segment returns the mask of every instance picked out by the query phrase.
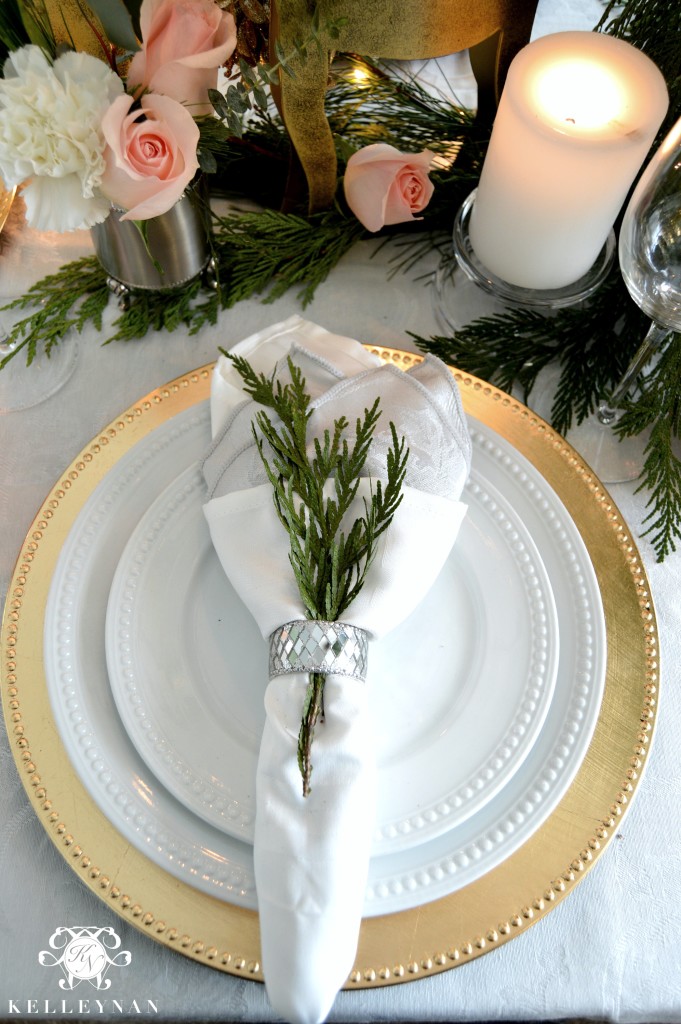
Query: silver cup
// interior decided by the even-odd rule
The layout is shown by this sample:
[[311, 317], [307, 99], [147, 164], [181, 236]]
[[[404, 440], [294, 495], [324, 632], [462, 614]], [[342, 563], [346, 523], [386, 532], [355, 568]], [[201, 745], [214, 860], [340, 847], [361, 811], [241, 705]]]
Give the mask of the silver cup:
[[112, 286], [116, 283], [131, 291], [168, 291], [184, 285], [203, 272], [210, 260], [210, 215], [208, 191], [204, 176], [200, 177], [190, 185], [172, 208], [165, 213], [148, 221], [148, 248], [140, 231], [134, 222], [120, 220], [125, 211], [114, 206], [105, 221], [93, 227], [91, 233], [96, 254], [103, 268], [113, 281]]

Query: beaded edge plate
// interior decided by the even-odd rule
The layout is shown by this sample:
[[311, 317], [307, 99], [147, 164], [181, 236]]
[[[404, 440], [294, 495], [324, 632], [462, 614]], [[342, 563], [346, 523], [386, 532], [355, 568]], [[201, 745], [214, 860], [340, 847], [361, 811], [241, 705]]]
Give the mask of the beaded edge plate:
[[[603, 600], [608, 648], [604, 697], [594, 736], [577, 776], [555, 811], [524, 845], [499, 866], [460, 891], [414, 909], [363, 920], [356, 960], [346, 987], [369, 987], [413, 980], [457, 966], [523, 933], [568, 895], [607, 847], [640, 781], [654, 728], [658, 680], [657, 628], [646, 574], [630, 532], [606, 490], [569, 444], [520, 402], [476, 378], [453, 370], [467, 413], [489, 426], [532, 462], [560, 497], [581, 533], [595, 568]], [[123, 918], [159, 942], [195, 960], [226, 972], [262, 981], [257, 914], [201, 894], [176, 880], [131, 847], [89, 798], [70, 765], [49, 712], [42, 661], [35, 657], [35, 636], [41, 636], [51, 577], [62, 545], [82, 505], [113, 464], [139, 440], [169, 418], [208, 396], [212, 365], [206, 365], [150, 393], [118, 417], [81, 452], [48, 495], [26, 536], [9, 589], [3, 617], [3, 707], [12, 750], [30, 801], [57, 849], [85, 884]], [[372, 352], [406, 370], [421, 357], [398, 350], [368, 346]]]

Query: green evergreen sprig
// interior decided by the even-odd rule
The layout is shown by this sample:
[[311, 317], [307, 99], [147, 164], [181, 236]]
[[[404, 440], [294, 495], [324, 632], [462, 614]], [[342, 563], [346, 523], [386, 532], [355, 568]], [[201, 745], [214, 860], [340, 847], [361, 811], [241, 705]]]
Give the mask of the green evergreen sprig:
[[43, 279], [31, 287], [25, 294], [2, 307], [5, 311], [29, 310], [28, 315], [18, 320], [8, 333], [8, 340], [15, 347], [0, 362], [0, 371], [12, 359], [21, 353], [29, 366], [39, 350], [49, 357], [52, 350], [69, 330], [74, 329], [80, 332], [89, 321], [101, 332], [102, 317], [110, 296], [106, 283], [106, 275], [95, 257], [84, 257], [61, 268], [58, 272]]
[[[361, 591], [376, 550], [376, 542], [390, 524], [401, 500], [409, 451], [404, 438], [399, 439], [394, 424], [390, 422], [391, 444], [387, 454], [385, 485], [378, 479], [373, 486], [370, 500], [364, 499], [364, 514], [347, 526], [346, 519], [355, 498], [380, 414], [379, 399], [356, 421], [353, 441], [345, 437], [349, 424], [344, 415], [335, 420], [332, 430], [326, 429], [321, 438], [308, 439], [308, 427], [313, 411], [302, 373], [289, 358], [290, 381], [284, 384], [273, 375], [257, 374], [245, 359], [225, 351], [242, 378], [245, 390], [259, 404], [274, 411], [274, 420], [262, 409], [256, 413], [252, 431], [273, 492], [274, 507], [289, 539], [289, 559], [307, 617], [314, 620], [337, 621]], [[311, 672], [306, 690], [298, 739], [298, 763], [303, 782], [303, 796], [309, 795], [312, 769], [312, 742], [316, 725], [323, 713], [324, 674]], [[332, 495], [328, 494], [327, 482], [332, 481]]]
[[641, 394], [634, 399], [630, 398], [623, 403], [624, 414], [614, 428], [622, 437], [635, 436], [650, 428], [650, 435], [645, 448], [644, 465], [638, 489], [647, 491], [650, 496], [647, 505], [650, 511], [645, 518], [643, 535], [649, 537], [659, 561], [675, 551], [681, 539], [681, 461], [678, 454], [678, 440], [681, 435], [681, 334], [673, 334], [665, 346], [656, 365], [643, 376]]
[[560, 433], [566, 434], [574, 424], [580, 424], [623, 374], [647, 329], [646, 317], [631, 300], [616, 266], [600, 290], [588, 303], [563, 310], [553, 317], [535, 310], [519, 308], [480, 318], [466, 325], [452, 335], [427, 338], [411, 333], [418, 348], [435, 354], [444, 361], [493, 383], [501, 389], [510, 392], [516, 386], [521, 387], [523, 400], [527, 402], [542, 370], [556, 362], [561, 370], [550, 414], [551, 425]]
[[[303, 306], [310, 302], [315, 291], [341, 257], [362, 234], [361, 224], [332, 211], [308, 219], [268, 209], [259, 213], [232, 214], [215, 218], [213, 252], [218, 268], [217, 288], [205, 288], [200, 277], [171, 292], [147, 292], [135, 294], [133, 302], [115, 318], [102, 343], [140, 339], [153, 330], [173, 331], [184, 325], [192, 336], [207, 324], [216, 324], [220, 310], [259, 294], [269, 303], [294, 287]], [[72, 328], [80, 332], [89, 321], [102, 332], [102, 317], [111, 295], [106, 283], [106, 274], [95, 257], [83, 257], [33, 285], [24, 295], [4, 306], [2, 310], [27, 310], [27, 316], [18, 321], [9, 332], [9, 341], [16, 346], [0, 363], [0, 370], [12, 359], [24, 355], [29, 366], [38, 351], [49, 352]]]

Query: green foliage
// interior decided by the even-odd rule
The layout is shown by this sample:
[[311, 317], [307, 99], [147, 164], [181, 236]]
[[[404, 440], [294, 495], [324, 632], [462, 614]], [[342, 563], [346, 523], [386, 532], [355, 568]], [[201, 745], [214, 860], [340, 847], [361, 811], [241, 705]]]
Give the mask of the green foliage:
[[209, 89], [209, 98], [217, 115], [234, 137], [241, 138], [244, 132], [244, 116], [258, 110], [267, 111], [269, 104], [269, 88], [279, 84], [281, 75], [295, 78], [294, 63], [298, 60], [304, 60], [311, 49], [321, 50], [326, 37], [332, 40], [337, 39], [341, 28], [347, 18], [329, 19], [322, 24], [319, 5], [315, 5], [311, 20], [310, 32], [307, 38], [294, 38], [290, 52], [286, 53], [277, 39], [274, 44], [276, 62], [272, 64], [261, 62], [253, 66], [240, 59], [225, 94], [215, 89]]
[[10, 341], [18, 344], [15, 349], [0, 362], [0, 370], [21, 352], [25, 355], [27, 366], [31, 363], [39, 350], [49, 355], [53, 348], [69, 330], [74, 329], [80, 332], [86, 323], [92, 322], [98, 331], [102, 329], [102, 314], [108, 302], [109, 294], [106, 284], [106, 275], [97, 261], [89, 256], [62, 267], [59, 272], [40, 281], [19, 298], [2, 307], [7, 310], [32, 310], [28, 315], [17, 322], [10, 333]]
[[[362, 233], [357, 223], [333, 211], [308, 220], [270, 210], [255, 214], [236, 214], [216, 219], [213, 252], [218, 274], [217, 288], [205, 288], [200, 277], [171, 292], [136, 292], [131, 305], [116, 318], [103, 344], [142, 338], [151, 330], [172, 331], [183, 325], [194, 335], [206, 324], [216, 324], [220, 308], [229, 308], [241, 300], [266, 292], [265, 301], [272, 301], [292, 287], [299, 288], [298, 297], [304, 306], [338, 260]], [[84, 257], [61, 268], [57, 273], [38, 282], [26, 294], [2, 307], [6, 310], [27, 309], [28, 315], [17, 322], [10, 333], [10, 340], [18, 346], [0, 362], [0, 369], [23, 352], [29, 366], [39, 349], [48, 353], [70, 329], [80, 330], [90, 321], [101, 332], [102, 315], [110, 297], [105, 273], [95, 257]]]
[[298, 297], [304, 307], [312, 299], [315, 291], [341, 257], [364, 232], [355, 220], [339, 215], [336, 209], [307, 218], [271, 210], [217, 218], [216, 238], [220, 259], [221, 277], [225, 290], [224, 304], [230, 306], [236, 302], [267, 290], [266, 301], [273, 301], [292, 287], [298, 289]]
[[3, 0], [0, 9], [0, 38], [9, 50], [31, 43], [40, 46], [50, 55], [55, 56], [56, 46], [51, 26], [42, 0]]
[[0, 62], [4, 62], [9, 52], [17, 49], [29, 42], [29, 38], [24, 25], [17, 0], [4, 0], [0, 6]]
[[[257, 412], [253, 426], [256, 443], [272, 488], [275, 510], [289, 537], [289, 559], [308, 619], [337, 621], [362, 589], [380, 536], [388, 527], [400, 503], [408, 455], [404, 438], [400, 440], [391, 422], [392, 445], [387, 454], [387, 482], [376, 481], [370, 500], [364, 500], [364, 514], [347, 527], [345, 522], [357, 492], [379, 416], [379, 400], [356, 421], [353, 442], [345, 437], [349, 424], [344, 416], [334, 422], [333, 430], [326, 429], [322, 437], [312, 439], [313, 456], [308, 455], [308, 425], [312, 412], [301, 371], [289, 360], [290, 382], [285, 383], [254, 371], [245, 359], [225, 352], [243, 379], [245, 391], [259, 404], [274, 411], [276, 422], [263, 410]], [[309, 794], [312, 768], [311, 751], [315, 726], [323, 709], [324, 675], [310, 672], [298, 741], [298, 762], [303, 781], [303, 795]], [[333, 495], [324, 494], [328, 480], [333, 481]]]
[[623, 403], [625, 413], [614, 428], [623, 436], [635, 436], [650, 427], [651, 431], [645, 452], [645, 459], [639, 490], [645, 489], [651, 494], [648, 506], [652, 509], [643, 522], [648, 524], [644, 532], [650, 539], [660, 561], [676, 550], [677, 543], [681, 538], [681, 461], [678, 454], [678, 440], [681, 435], [681, 335], [672, 334], [655, 366], [643, 376], [641, 393], [635, 400], [631, 398]]
[[622, 375], [645, 333], [647, 320], [630, 299], [616, 266], [600, 290], [588, 303], [563, 310], [551, 318], [535, 310], [520, 308], [475, 320], [451, 336], [439, 336], [428, 339], [413, 334], [417, 346], [464, 370], [491, 382], [509, 392], [517, 385], [522, 389], [524, 401], [528, 400], [541, 370], [556, 361], [562, 370], [551, 410], [551, 423], [558, 432], [565, 434], [573, 424], [582, 422]]
[[140, 48], [131, 14], [123, 0], [87, 0], [88, 5], [99, 19], [109, 42], [127, 52], [135, 52]]
[[[28, 315], [17, 321], [9, 334], [9, 341], [17, 345], [0, 363], [0, 370], [13, 358], [24, 356], [28, 366], [39, 350], [48, 354], [70, 330], [81, 331], [89, 322], [101, 333], [103, 329], [103, 314], [111, 297], [106, 281], [106, 275], [95, 257], [84, 257], [62, 267], [57, 273], [38, 282], [26, 294], [2, 307], [6, 310], [28, 310]], [[201, 280], [197, 279], [177, 291], [165, 293], [146, 292], [136, 297], [134, 302], [114, 320], [111, 331], [103, 342], [127, 341], [144, 337], [151, 329], [172, 331], [183, 325], [188, 326], [192, 335], [206, 323], [216, 323], [219, 309], [217, 292], [203, 290]]]

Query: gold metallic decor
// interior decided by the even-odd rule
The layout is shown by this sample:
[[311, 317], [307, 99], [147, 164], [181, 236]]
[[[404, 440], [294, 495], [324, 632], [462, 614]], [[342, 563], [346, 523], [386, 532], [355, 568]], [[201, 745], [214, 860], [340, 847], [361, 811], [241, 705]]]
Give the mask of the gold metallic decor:
[[[313, 9], [319, 12], [322, 33], [320, 50], [310, 47], [304, 57], [291, 56], [290, 65], [296, 76], [282, 75], [277, 101], [308, 186], [310, 213], [327, 208], [332, 203], [336, 187], [336, 160], [333, 140], [323, 107], [333, 50], [372, 57], [405, 60], [437, 57], [470, 48], [472, 65], [481, 90], [480, 108], [487, 113], [496, 106], [508, 67], [515, 53], [529, 41], [537, 0], [371, 0], [322, 0], [314, 5], [307, 0], [273, 0], [270, 33], [271, 48], [278, 41], [286, 55], [295, 54], [295, 41], [310, 38]], [[323, 31], [325, 23], [345, 18], [337, 39], [324, 38]], [[289, 183], [289, 201], [294, 186]]]
[[[363, 920], [356, 962], [345, 987], [371, 987], [417, 980], [465, 963], [522, 934], [560, 903], [598, 860], [619, 828], [644, 771], [657, 711], [658, 665], [657, 631], [647, 578], [630, 531], [606, 490], [572, 448], [533, 412], [503, 392], [469, 375], [454, 371], [467, 413], [494, 430], [535, 466], [559, 497], [579, 530], [593, 563], [602, 596], [607, 635], [607, 664], [604, 696], [593, 738], [575, 779], [553, 813], [523, 845], [496, 868], [459, 891], [413, 910]], [[112, 467], [155, 428], [209, 396], [211, 367], [204, 366], [150, 393], [106, 426], [62, 473], [27, 533], [8, 591], [2, 627], [2, 698], [10, 745], [30, 802], [57, 850], [83, 883], [120, 916], [154, 940], [198, 962], [230, 974], [262, 981], [257, 913], [220, 901], [175, 879], [133, 847], [105, 817], [79, 780], [60, 741], [47, 692], [40, 646], [50, 584], [60, 551], [80, 510]], [[385, 360], [405, 370], [421, 357], [392, 349], [370, 349]]]
[[57, 44], [63, 44], [80, 52], [85, 52], [105, 60], [105, 55], [101, 41], [106, 39], [106, 33], [99, 19], [83, 0], [40, 0], [36, 8], [43, 7], [49, 21], [53, 36]]

